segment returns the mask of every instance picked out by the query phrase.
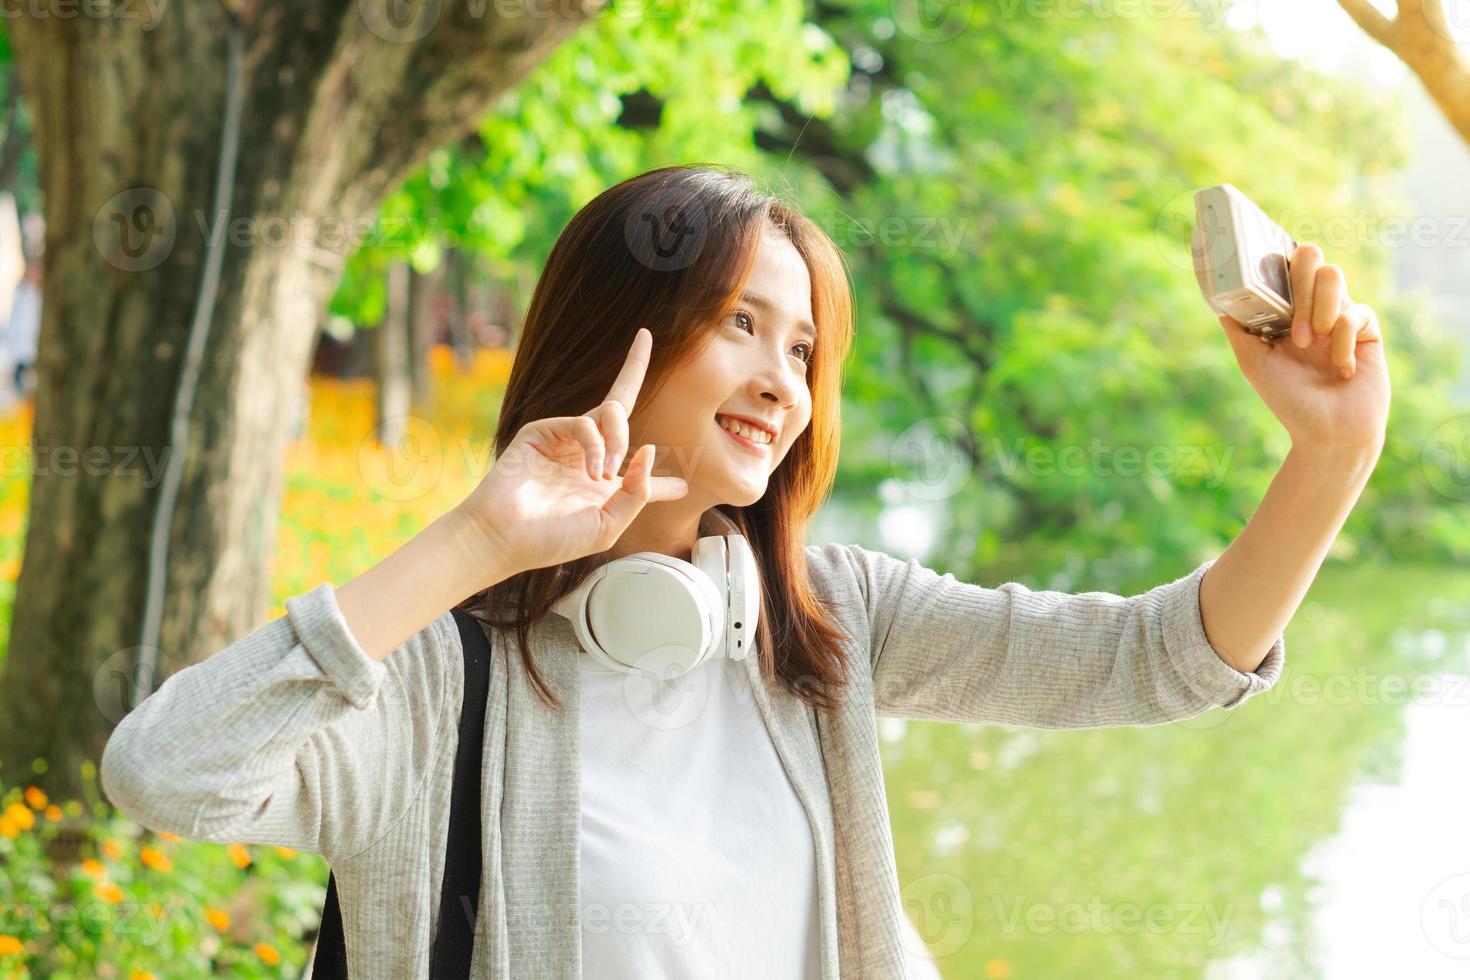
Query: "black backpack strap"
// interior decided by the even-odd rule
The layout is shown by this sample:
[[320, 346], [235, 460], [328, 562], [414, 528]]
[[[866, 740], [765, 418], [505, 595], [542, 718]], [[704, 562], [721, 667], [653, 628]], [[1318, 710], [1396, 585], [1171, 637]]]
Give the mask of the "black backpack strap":
[[[457, 607], [452, 612], [460, 631], [465, 679], [451, 805], [446, 861], [441, 892], [439, 928], [432, 952], [432, 980], [468, 980], [470, 967], [481, 870], [480, 823], [480, 774], [483, 751], [483, 728], [489, 681], [491, 652], [487, 635], [478, 622]], [[312, 980], [348, 980], [345, 938], [334, 875], [330, 872], [311, 974]]]
[[347, 980], [348, 975], [345, 948], [345, 942], [334, 874], [329, 873], [326, 896], [320, 924], [311, 974], [312, 980]]
[[464, 655], [464, 693], [460, 724], [437, 933], [432, 954], [431, 980], [469, 980], [482, 865], [481, 832], [481, 773], [484, 721], [490, 674], [491, 650], [486, 632], [479, 622], [457, 607], [452, 610], [459, 628]]

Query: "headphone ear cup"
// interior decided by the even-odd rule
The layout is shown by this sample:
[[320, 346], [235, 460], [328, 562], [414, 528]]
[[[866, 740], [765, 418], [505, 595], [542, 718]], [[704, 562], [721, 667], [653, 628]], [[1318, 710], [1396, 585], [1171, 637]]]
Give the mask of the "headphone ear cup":
[[725, 636], [728, 622], [726, 585], [727, 577], [727, 548], [725, 538], [719, 534], [697, 539], [691, 553], [691, 563], [700, 574], [693, 575], [705, 600], [713, 630], [712, 637], [713, 649], [705, 652], [705, 656], [724, 656]]
[[629, 556], [608, 565], [584, 599], [573, 608], [574, 622], [584, 649], [605, 665], [624, 670], [651, 670], [663, 677], [684, 672], [707, 660], [718, 648], [724, 612], [716, 603], [714, 586], [696, 565], [673, 557], [650, 552]]
[[733, 631], [731, 656], [735, 659], [744, 659], [757, 648], [757, 635], [762, 598], [762, 589], [759, 565], [747, 539], [739, 535], [728, 538], [729, 550], [728, 563], [730, 571], [729, 617]]

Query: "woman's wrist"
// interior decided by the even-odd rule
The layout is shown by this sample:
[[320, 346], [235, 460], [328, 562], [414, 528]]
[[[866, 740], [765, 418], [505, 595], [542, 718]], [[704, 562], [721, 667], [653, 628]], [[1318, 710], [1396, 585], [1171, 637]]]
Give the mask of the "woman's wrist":
[[1294, 457], [1309, 461], [1316, 467], [1320, 467], [1323, 474], [1348, 480], [1358, 477], [1365, 477], [1375, 467], [1384, 447], [1384, 440], [1380, 439], [1372, 442], [1343, 444], [1334, 443], [1318, 444], [1293, 442], [1289, 454]]
[[339, 607], [358, 645], [373, 659], [384, 660], [407, 639], [463, 600], [509, 577], [514, 572], [486, 543], [475, 523], [457, 508], [444, 513], [389, 556], [334, 590]]
[[467, 510], [461, 505], [446, 512], [436, 520], [436, 533], [442, 536], [447, 550], [452, 551], [462, 570], [461, 576], [473, 585], [465, 595], [471, 595], [507, 579], [524, 570], [518, 567], [509, 555], [502, 536], [492, 522]]

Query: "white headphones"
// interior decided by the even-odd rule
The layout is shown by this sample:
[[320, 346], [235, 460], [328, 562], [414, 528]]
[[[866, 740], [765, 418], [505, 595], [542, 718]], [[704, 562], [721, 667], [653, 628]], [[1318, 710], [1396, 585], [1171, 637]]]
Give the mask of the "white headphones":
[[629, 673], [651, 670], [660, 678], [674, 677], [717, 657], [743, 661], [755, 645], [761, 594], [758, 567], [748, 542], [726, 515], [712, 508], [703, 515], [721, 531], [698, 538], [691, 551], [692, 562], [656, 552], [640, 552], [607, 562], [593, 571], [577, 588], [551, 605], [551, 609], [571, 622], [582, 649], [605, 667]]

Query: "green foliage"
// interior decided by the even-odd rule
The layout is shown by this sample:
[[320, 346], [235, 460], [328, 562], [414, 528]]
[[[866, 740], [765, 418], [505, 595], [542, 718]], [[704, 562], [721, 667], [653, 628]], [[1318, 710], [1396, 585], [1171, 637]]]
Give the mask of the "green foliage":
[[[200, 843], [145, 831], [100, 800], [95, 789], [95, 766], [87, 763], [82, 772], [88, 801], [49, 802], [34, 788], [0, 787], [0, 977], [82, 980], [103, 976], [140, 980], [218, 975], [259, 980], [300, 976], [310, 948], [303, 938], [316, 930], [327, 874], [326, 863], [318, 856], [276, 847]], [[82, 842], [74, 860], [53, 857], [78, 833]]]
[[[1463, 544], [1404, 518], [1453, 508], [1420, 476], [1415, 448], [1450, 409], [1443, 337], [1434, 325], [1391, 301], [1388, 251], [1373, 234], [1374, 220], [1407, 213], [1386, 179], [1403, 164], [1407, 139], [1393, 100], [1357, 84], [1326, 77], [1275, 56], [1259, 34], [1208, 29], [1188, 15], [1119, 18], [1007, 15], [1015, 4], [977, 4], [964, 31], [935, 44], [916, 40], [885, 4], [860, 2], [821, 22], [853, 56], [856, 74], [840, 109], [818, 132], [811, 163], [836, 176], [837, 201], [812, 204], [853, 258], [860, 337], [845, 414], [847, 471], [909, 488], [924, 481], [890, 462], [897, 435], [917, 420], [937, 420], [969, 432], [971, 480], [936, 508], [953, 548], [935, 560], [959, 569], [982, 568], [1064, 589], [1121, 583], [1146, 569], [1180, 567], [1217, 551], [1247, 519], [1288, 447], [1284, 433], [1240, 374], [1222, 329], [1198, 295], [1187, 249], [1194, 189], [1228, 181], [1242, 188], [1303, 241], [1314, 240], [1347, 272], [1355, 297], [1374, 303], [1384, 317], [1396, 379], [1393, 430], [1377, 482], [1338, 541], [1337, 554], [1464, 555]], [[929, 225], [947, 221], [959, 244], [929, 233]], [[1016, 446], [1035, 451], [1035, 464], [1013, 455]]]
[[[1260, 34], [1229, 30], [1181, 5], [1173, 15], [1112, 18], [1027, 15], [1025, 4], [977, 3], [953, 36], [887, 0], [857, 0], [816, 7], [805, 24], [798, 4], [668, 2], [635, 19], [616, 9], [584, 28], [505, 98], [465, 144], [442, 148], [382, 206], [386, 232], [354, 257], [334, 306], [364, 323], [381, 313], [381, 254], [409, 255], [423, 272], [438, 262], [441, 244], [467, 251], [521, 302], [561, 228], [583, 202], [618, 180], [666, 162], [714, 161], [740, 167], [803, 207], [847, 252], [854, 276], [859, 341], [848, 371], [842, 486], [856, 496], [929, 506], [950, 546], [935, 562], [1062, 587], [1114, 585], [1153, 568], [1174, 568], [1216, 552], [1246, 521], [1289, 445], [1283, 432], [1240, 374], [1218, 323], [1199, 297], [1186, 251], [1194, 189], [1226, 181], [1241, 187], [1302, 240], [1316, 240], [1384, 320], [1396, 383], [1388, 450], [1334, 552], [1456, 559], [1470, 553], [1448, 500], [1425, 477], [1420, 451], [1429, 432], [1456, 412], [1447, 399], [1456, 352], [1422, 310], [1392, 297], [1388, 249], [1370, 233], [1380, 220], [1407, 213], [1388, 181], [1405, 160], [1407, 136], [1392, 97], [1276, 57]], [[948, 448], [970, 472], [964, 486], [936, 498], [908, 463], [904, 433], [914, 424], [955, 434]]]

